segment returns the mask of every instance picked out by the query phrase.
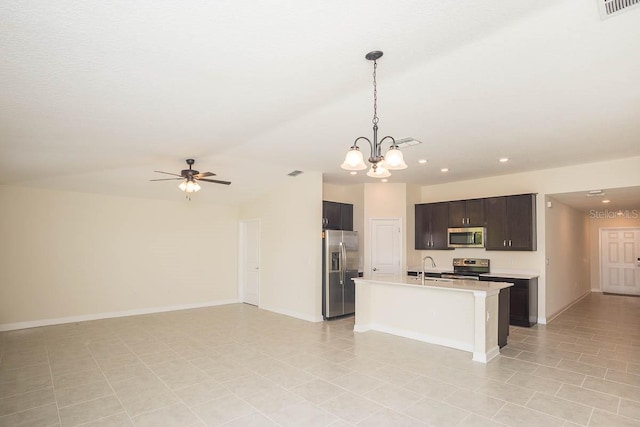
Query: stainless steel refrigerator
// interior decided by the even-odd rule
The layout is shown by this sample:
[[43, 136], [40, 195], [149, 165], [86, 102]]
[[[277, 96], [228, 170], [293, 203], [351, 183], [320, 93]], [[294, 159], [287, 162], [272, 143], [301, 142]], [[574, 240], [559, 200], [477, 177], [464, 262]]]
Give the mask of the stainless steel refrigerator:
[[324, 319], [328, 319], [336, 317], [355, 313], [355, 284], [352, 279], [358, 276], [359, 256], [358, 248], [359, 244], [357, 231], [332, 230], [323, 230], [323, 278], [322, 283], [323, 296], [322, 311]]

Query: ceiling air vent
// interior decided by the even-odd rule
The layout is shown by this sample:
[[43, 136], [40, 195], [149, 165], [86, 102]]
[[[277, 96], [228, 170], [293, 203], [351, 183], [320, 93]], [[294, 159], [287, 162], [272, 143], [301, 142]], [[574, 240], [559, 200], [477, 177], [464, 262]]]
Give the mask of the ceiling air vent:
[[597, 0], [598, 2], [601, 18], [604, 19], [617, 15], [623, 12], [627, 11], [640, 5], [640, 0]]
[[295, 170], [287, 174], [288, 176], [295, 177], [303, 173], [304, 172], [299, 170]]
[[422, 142], [415, 139], [411, 137], [405, 137], [407, 138], [396, 139], [395, 141], [397, 146], [402, 148], [415, 145], [421, 144]]

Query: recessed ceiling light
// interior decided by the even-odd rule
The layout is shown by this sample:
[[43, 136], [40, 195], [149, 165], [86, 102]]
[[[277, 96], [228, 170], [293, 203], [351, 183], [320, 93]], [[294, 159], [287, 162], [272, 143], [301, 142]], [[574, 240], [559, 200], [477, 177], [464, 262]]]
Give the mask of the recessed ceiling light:
[[350, 174], [353, 175], [357, 175], [357, 171], [351, 171]]
[[427, 162], [427, 160], [425, 159], [422, 159], [418, 160], [418, 163], [422, 164], [426, 164]]
[[382, 181], [381, 182], [385, 183], [389, 181], [385, 178], [380, 180]]
[[605, 192], [602, 190], [590, 190], [592, 191], [588, 191], [586, 195], [588, 197], [601, 197], [605, 196]]
[[441, 168], [440, 171], [443, 172], [447, 172], [450, 170], [447, 168]]
[[500, 162], [504, 163], [509, 161], [509, 158], [503, 157], [504, 158], [500, 158], [499, 161]]
[[610, 200], [609, 199], [605, 199], [600, 202], [607, 204], [605, 203], [610, 203]]

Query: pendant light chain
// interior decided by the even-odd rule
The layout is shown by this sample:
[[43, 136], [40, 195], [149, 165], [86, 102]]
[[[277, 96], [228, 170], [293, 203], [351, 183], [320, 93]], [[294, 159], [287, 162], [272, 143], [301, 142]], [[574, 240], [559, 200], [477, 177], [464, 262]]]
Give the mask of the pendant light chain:
[[372, 121], [372, 122], [376, 126], [379, 120], [377, 114], [377, 83], [376, 79], [377, 61], [374, 60], [373, 75], [374, 100], [374, 115]]

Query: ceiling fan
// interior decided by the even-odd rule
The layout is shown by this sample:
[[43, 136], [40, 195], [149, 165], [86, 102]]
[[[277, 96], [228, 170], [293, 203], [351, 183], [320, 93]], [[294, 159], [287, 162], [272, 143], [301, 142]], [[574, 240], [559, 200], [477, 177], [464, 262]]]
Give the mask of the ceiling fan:
[[212, 179], [206, 179], [205, 177], [215, 176], [217, 174], [210, 172], [199, 172], [191, 167], [195, 163], [194, 159], [187, 159], [186, 162], [190, 169], [183, 169], [180, 174], [171, 173], [162, 171], [153, 171], [156, 172], [174, 176], [178, 178], [152, 179], [149, 181], [181, 180], [184, 180], [179, 186], [180, 189], [188, 193], [200, 191], [200, 187], [198, 183], [200, 181], [226, 185], [230, 185], [232, 182]]

